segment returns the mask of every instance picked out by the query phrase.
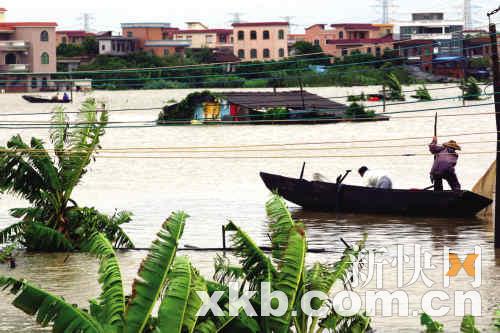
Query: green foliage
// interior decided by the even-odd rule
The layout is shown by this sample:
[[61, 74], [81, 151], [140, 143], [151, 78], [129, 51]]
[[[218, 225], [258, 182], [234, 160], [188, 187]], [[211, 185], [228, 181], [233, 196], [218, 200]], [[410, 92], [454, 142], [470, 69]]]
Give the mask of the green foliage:
[[367, 100], [366, 96], [363, 91], [360, 95], [350, 95], [347, 97], [347, 101], [352, 102], [366, 101]]
[[16, 248], [16, 246], [15, 244], [11, 244], [1, 249], [0, 250], [0, 264], [6, 263], [12, 256], [13, 253]]
[[274, 120], [287, 119], [289, 114], [289, 112], [287, 108], [283, 107], [275, 107], [277, 108], [272, 108], [266, 111], [263, 118], [265, 119]]
[[[321, 46], [312, 44], [312, 43], [305, 41], [299, 41], [292, 45], [292, 48], [295, 52], [295, 54], [300, 55], [308, 55], [312, 54], [321, 53], [323, 52]], [[325, 56], [320, 54], [319, 56]]]
[[181, 82], [177, 81], [169, 81], [161, 79], [157, 80], [154, 80], [148, 81], [144, 84], [143, 89], [149, 90], [162, 89], [183, 89], [188, 87], [187, 85]]
[[463, 319], [461, 324], [461, 328], [460, 329], [461, 333], [480, 333], [480, 332], [475, 326], [475, 318], [471, 315], [466, 315]]
[[463, 92], [463, 99], [466, 100], [480, 100], [480, 96], [482, 95], [482, 92], [480, 88], [476, 79], [472, 77], [470, 77], [465, 81], [463, 81], [460, 87], [460, 88]]
[[[53, 332], [113, 332], [117, 333], [153, 331], [159, 322], [158, 332], [172, 332], [170, 319], [176, 318], [180, 332], [180, 327], [185, 328], [187, 332], [192, 332], [196, 321], [195, 315], [202, 303], [195, 292], [206, 290], [206, 284], [186, 258], [179, 258], [172, 268], [173, 259], [176, 255], [177, 245], [183, 231], [186, 217], [185, 213], [174, 213], [164, 224], [146, 259], [139, 270], [139, 277], [134, 283], [133, 291], [128, 304], [124, 293], [123, 282], [118, 261], [111, 242], [102, 233], [95, 233], [84, 247], [99, 259], [99, 282], [101, 286], [101, 293], [96, 300], [91, 300], [89, 311], [67, 302], [62, 298], [51, 294], [22, 280], [6, 277], [0, 277], [0, 290], [9, 290], [15, 297], [12, 304], [27, 314], [34, 316], [37, 322], [44, 327], [51, 325]], [[164, 295], [160, 309], [161, 319], [152, 318], [152, 309], [160, 299], [160, 295]], [[179, 280], [186, 277], [185, 267], [189, 267], [189, 284]], [[180, 295], [188, 295], [183, 301], [183, 307], [177, 307]], [[175, 317], [181, 310], [182, 317]]]
[[486, 68], [490, 67], [490, 60], [486, 57], [482, 57], [478, 58], [470, 58], [468, 61], [468, 66], [473, 69], [479, 69]]
[[185, 120], [190, 120], [193, 118], [196, 108], [206, 102], [214, 102], [216, 98], [214, 94], [209, 91], [203, 91], [201, 92], [195, 92], [190, 94], [180, 102], [180, 103], [164, 107], [162, 112], [159, 114], [158, 121], [160, 123], [163, 121], [184, 119]]
[[444, 332], [443, 324], [433, 320], [430, 316], [424, 313], [422, 315], [421, 313], [420, 321], [422, 326], [425, 326], [426, 330], [425, 332], [428, 333], [435, 333]]
[[83, 40], [81, 45], [73, 44], [62, 44], [58, 45], [56, 53], [58, 57], [67, 57], [88, 56], [93, 56], [97, 55], [99, 51], [98, 47], [98, 43], [97, 39], [93, 36], [88, 36]]
[[0, 160], [0, 189], [5, 193], [12, 194], [28, 201], [32, 206], [25, 208], [18, 208], [11, 210], [12, 217], [21, 218], [22, 222], [13, 225], [0, 232], [0, 243], [11, 242], [19, 242], [29, 250], [40, 251], [69, 251], [80, 247], [97, 229], [103, 232], [118, 246], [133, 247], [132, 243], [122, 230], [121, 225], [130, 221], [130, 213], [119, 213], [110, 217], [90, 208], [79, 207], [71, 198], [74, 190], [79, 183], [100, 147], [100, 141], [108, 120], [108, 114], [104, 111], [97, 111], [97, 102], [93, 99], [88, 99], [82, 104], [77, 121], [82, 124], [73, 128], [67, 126], [68, 120], [62, 107], [57, 107], [53, 112], [50, 139], [54, 147], [55, 157], [51, 156], [40, 139], [32, 138], [29, 145], [18, 135], [11, 138], [5, 147], [1, 147]]
[[387, 99], [390, 100], [398, 100], [402, 101], [406, 99], [405, 98], [402, 91], [402, 87], [400, 82], [397, 76], [393, 73], [389, 73], [386, 77], [385, 83], [389, 90], [387, 95]]
[[234, 76], [219, 76], [215, 77], [211, 77], [204, 79], [203, 83], [203, 87], [210, 88], [220, 87], [221, 88], [240, 88], [244, 86], [245, 80], [245, 79], [240, 77]]
[[245, 80], [244, 85], [243, 83], [243, 88], [265, 88], [271, 86], [268, 79], [263, 78], [261, 79], [251, 79]]
[[374, 111], [367, 111], [364, 106], [365, 105], [354, 102], [349, 105], [344, 114], [344, 118], [352, 119], [361, 118], [368, 118], [376, 116]]
[[422, 101], [428, 101], [432, 100], [432, 98], [429, 92], [425, 86], [426, 85], [424, 85], [416, 89], [416, 94], [413, 96], [411, 97], [418, 99]]

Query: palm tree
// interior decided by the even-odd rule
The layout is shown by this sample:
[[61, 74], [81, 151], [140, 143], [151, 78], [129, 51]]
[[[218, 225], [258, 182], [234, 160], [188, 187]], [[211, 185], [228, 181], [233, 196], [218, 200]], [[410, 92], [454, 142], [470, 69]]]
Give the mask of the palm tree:
[[[337, 332], [364, 332], [369, 328], [370, 319], [361, 314], [347, 318], [337, 315], [332, 307], [326, 317], [322, 318], [308, 316], [302, 311], [300, 302], [302, 295], [309, 291], [320, 291], [326, 294], [330, 293], [335, 283], [339, 281], [348, 283], [347, 278], [352, 269], [362, 252], [366, 237], [355, 246], [346, 248], [340, 261], [333, 265], [325, 265], [316, 263], [308, 269], [305, 264], [305, 259], [307, 251], [306, 232], [303, 223], [294, 221], [282, 198], [274, 195], [265, 207], [270, 220], [272, 252], [270, 257], [263, 252], [242, 229], [231, 222], [226, 226], [226, 231], [233, 231], [232, 241], [236, 250], [235, 254], [239, 259], [239, 266], [231, 265], [220, 257], [216, 262], [216, 272], [215, 277], [220, 284], [224, 285], [231, 280], [238, 280], [242, 282], [242, 290], [247, 283], [250, 290], [257, 291], [252, 301], [259, 308], [261, 282], [268, 282], [271, 286], [271, 291], [281, 291], [285, 293], [289, 303], [285, 315], [280, 317], [258, 317], [259, 332], [288, 332], [292, 330], [299, 333], [314, 332], [320, 332], [324, 330], [333, 330]], [[217, 331], [226, 331], [216, 323], [211, 323], [209, 318], [203, 326], [210, 327], [217, 327]], [[327, 304], [315, 298], [311, 307], [318, 309]]]
[[[102, 292], [96, 299], [90, 301], [89, 310], [78, 307], [67, 302], [63, 299], [22, 280], [6, 277], [0, 277], [0, 289], [9, 289], [14, 296], [13, 305], [30, 315], [36, 316], [37, 322], [43, 326], [52, 325], [53, 332], [84, 332], [88, 333], [101, 332], [149, 332], [157, 328], [156, 332], [165, 333], [186, 331], [193, 332], [196, 321], [196, 314], [202, 303], [195, 291], [207, 290], [204, 280], [192, 266], [187, 257], [176, 257], [178, 242], [182, 235], [187, 215], [181, 212], [172, 214], [164, 223], [148, 255], [141, 265], [136, 279], [133, 284], [131, 297], [125, 296], [120, 268], [113, 246], [103, 233], [95, 233], [87, 245], [88, 251], [97, 256], [99, 263], [99, 280]], [[152, 318], [153, 310], [160, 298], [159, 319]]]
[[[210, 281], [203, 278], [185, 256], [176, 257], [177, 245], [183, 233], [187, 215], [181, 212], [172, 214], [163, 225], [147, 257], [142, 263], [132, 289], [132, 296], [125, 297], [123, 289], [123, 282], [117, 258], [112, 246], [103, 233], [93, 235], [86, 248], [99, 259], [99, 280], [102, 292], [98, 298], [90, 301], [89, 310], [80, 308], [25, 281], [7, 277], [0, 277], [0, 290], [8, 290], [15, 295], [13, 305], [30, 315], [36, 316], [37, 322], [44, 326], [52, 325], [53, 332], [89, 332], [139, 333], [146, 332], [164, 333], [263, 332], [320, 332], [325, 331], [362, 333], [367, 331], [370, 320], [362, 315], [345, 318], [331, 310], [324, 318], [307, 317], [300, 309], [300, 298], [306, 291], [313, 290], [329, 292], [335, 282], [345, 279], [362, 251], [364, 239], [355, 247], [346, 249], [340, 261], [332, 266], [315, 264], [309, 269], [304, 266], [307, 249], [304, 226], [294, 221], [281, 198], [274, 196], [267, 204], [267, 211], [271, 221], [272, 253], [270, 257], [259, 248], [250, 237], [232, 222], [225, 229], [234, 231], [233, 239], [240, 266], [232, 266], [219, 257], [216, 264], [216, 281]], [[259, 291], [251, 300], [255, 309], [260, 308], [260, 282], [270, 282], [273, 290], [283, 291], [288, 297], [287, 311], [283, 317], [249, 317], [241, 309], [237, 316], [230, 316], [228, 281], [235, 279], [242, 281], [241, 292], [247, 283], [251, 290]], [[223, 312], [223, 316], [196, 316], [203, 304], [197, 292], [206, 292], [211, 296], [215, 291], [224, 292], [218, 303]], [[313, 308], [320, 308], [324, 303], [316, 299]], [[298, 311], [298, 316], [292, 317], [292, 311]], [[158, 313], [153, 312], [159, 302]]]
[[54, 147], [52, 156], [45, 147], [42, 140], [33, 137], [28, 145], [19, 135], [12, 137], [7, 143], [6, 147], [0, 147], [0, 190], [26, 200], [32, 205], [27, 208], [19, 208], [11, 210], [11, 215], [22, 220], [0, 232], [0, 244], [8, 242], [19, 242], [30, 250], [53, 251], [65, 251], [80, 247], [82, 241], [97, 230], [105, 230], [106, 236], [118, 247], [133, 247], [133, 244], [120, 227], [131, 220], [131, 213], [121, 212], [111, 216], [104, 215], [92, 208], [81, 208], [71, 197], [74, 190], [81, 180], [94, 156], [100, 148], [100, 141], [108, 121], [108, 113], [104, 110], [98, 111], [95, 99], [87, 99], [83, 104], [78, 115], [78, 124], [70, 129], [67, 117], [62, 107], [57, 107], [53, 112], [50, 139]]

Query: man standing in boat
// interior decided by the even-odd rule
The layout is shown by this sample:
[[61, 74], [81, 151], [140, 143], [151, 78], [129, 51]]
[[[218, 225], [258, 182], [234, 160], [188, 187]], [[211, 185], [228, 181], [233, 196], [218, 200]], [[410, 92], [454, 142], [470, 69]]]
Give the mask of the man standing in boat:
[[434, 191], [443, 191], [443, 178], [447, 181], [450, 187], [454, 191], [461, 191], [461, 186], [455, 172], [455, 168], [459, 156], [456, 151], [460, 151], [461, 147], [456, 142], [452, 140], [440, 145], [438, 145], [436, 136], [434, 136], [429, 148], [430, 151], [435, 157], [434, 163], [430, 173], [434, 186]]
[[365, 179], [365, 183], [367, 187], [377, 188], [384, 189], [392, 189], [392, 181], [386, 173], [379, 170], [371, 170], [364, 166], [357, 170], [361, 177]]

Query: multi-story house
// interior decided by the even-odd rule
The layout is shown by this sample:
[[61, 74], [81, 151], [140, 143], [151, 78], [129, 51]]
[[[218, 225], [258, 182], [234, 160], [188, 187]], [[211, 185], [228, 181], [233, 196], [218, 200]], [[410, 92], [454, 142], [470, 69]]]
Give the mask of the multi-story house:
[[86, 38], [89, 37], [94, 37], [97, 35], [96, 34], [82, 30], [59, 30], [57, 31], [56, 32], [56, 37], [57, 45], [63, 44], [74, 45], [81, 45]]
[[174, 54], [184, 54], [186, 48], [191, 46], [191, 42], [188, 40], [175, 39], [175, 34], [180, 30], [177, 28], [171, 27], [170, 23], [121, 23], [124, 38], [134, 38], [136, 41], [136, 51], [150, 52], [158, 56], [164, 56]]
[[244, 61], [269, 60], [278, 60], [288, 57], [288, 46], [289, 22], [251, 22], [247, 23], [233, 23], [234, 51], [235, 55]]
[[233, 29], [210, 29], [205, 25], [200, 22], [186, 22], [187, 26], [187, 29], [179, 30], [174, 33], [176, 40], [187, 40], [191, 42], [191, 48], [206, 48], [215, 49], [232, 48], [233, 44]]
[[300, 37], [309, 42], [322, 48], [325, 53], [338, 58], [357, 52], [371, 54], [378, 56], [382, 55], [385, 49], [392, 49], [393, 45], [393, 26], [389, 24], [344, 23], [340, 24], [331, 24], [328, 30], [325, 24], [317, 24], [306, 28], [304, 37]]
[[[5, 22], [0, 22], [0, 76], [2, 79], [0, 82], [0, 89], [10, 91], [19, 91], [45, 89], [49, 88], [50, 73], [56, 73], [56, 34], [55, 30], [57, 25], [55, 22]], [[6, 10], [2, 8], [1, 13], [1, 18], [5, 14]]]

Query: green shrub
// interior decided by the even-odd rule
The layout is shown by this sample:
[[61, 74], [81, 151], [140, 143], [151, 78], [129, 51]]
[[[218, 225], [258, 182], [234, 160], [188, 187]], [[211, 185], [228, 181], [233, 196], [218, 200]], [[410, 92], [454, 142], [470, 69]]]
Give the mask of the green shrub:
[[366, 101], [366, 96], [363, 91], [360, 95], [349, 95], [347, 99], [350, 102]]
[[265, 88], [269, 86], [269, 80], [267, 79], [250, 79], [245, 81], [243, 85], [244, 88]]
[[205, 87], [210, 88], [239, 88], [243, 87], [245, 80], [245, 79], [240, 77], [234, 76], [218, 76], [216, 77], [210, 77], [204, 80], [203, 84], [201, 84]]
[[417, 88], [416, 93], [416, 94], [411, 97], [418, 99], [422, 101], [428, 101], [432, 100], [432, 98], [429, 92], [425, 86], [424, 84], [422, 87]]
[[344, 118], [352, 119], [359, 118], [368, 118], [373, 117], [375, 116], [375, 112], [370, 110], [366, 110], [364, 105], [354, 102], [349, 105], [344, 114]]
[[402, 87], [400, 82], [397, 76], [393, 73], [389, 73], [386, 78], [385, 83], [389, 90], [386, 98], [389, 100], [405, 100], [405, 98], [402, 92]]
[[169, 81], [163, 80], [159, 79], [161, 80], [155, 80], [147, 81], [144, 85], [143, 89], [149, 90], [160, 89], [181, 89], [186, 88], [189, 86], [187, 84], [182, 82], [176, 81]]
[[209, 91], [205, 91], [201, 92], [195, 92], [190, 94], [184, 99], [180, 103], [173, 105], [165, 106], [160, 114], [159, 113], [158, 122], [161, 123], [162, 121], [173, 120], [189, 120], [193, 118], [197, 106], [198, 106], [206, 102], [213, 102], [217, 99], [215, 95]]
[[482, 92], [480, 88], [476, 79], [472, 77], [469, 77], [466, 81], [462, 82], [462, 84], [460, 88], [463, 92], [463, 99], [466, 100], [480, 100], [480, 96], [482, 95]]
[[276, 108], [268, 109], [264, 116], [264, 119], [271, 119], [273, 120], [286, 119], [288, 118], [289, 112], [287, 108], [283, 107], [278, 107]]

